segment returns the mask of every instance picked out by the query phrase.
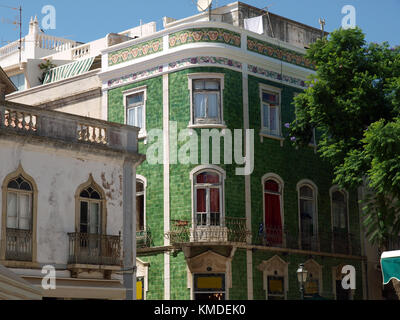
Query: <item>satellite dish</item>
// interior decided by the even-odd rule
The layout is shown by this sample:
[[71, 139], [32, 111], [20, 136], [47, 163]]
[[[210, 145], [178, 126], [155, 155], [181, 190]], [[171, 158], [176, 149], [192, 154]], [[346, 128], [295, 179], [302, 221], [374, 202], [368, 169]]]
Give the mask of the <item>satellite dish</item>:
[[197, 3], [197, 5], [198, 11], [203, 12], [210, 8], [210, 7], [212, 4], [212, 0], [198, 0]]

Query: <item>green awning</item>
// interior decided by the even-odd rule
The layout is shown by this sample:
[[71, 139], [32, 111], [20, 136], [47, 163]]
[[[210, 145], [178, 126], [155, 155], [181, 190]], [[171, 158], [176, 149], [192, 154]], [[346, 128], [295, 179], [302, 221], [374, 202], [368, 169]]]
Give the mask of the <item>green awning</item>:
[[392, 279], [396, 279], [400, 281], [400, 251], [390, 251], [386, 252], [383, 252], [381, 258], [381, 266], [383, 277], [383, 282], [384, 284], [388, 284]]
[[52, 69], [47, 72], [43, 84], [52, 83], [58, 81], [82, 74], [88, 71], [91, 67], [94, 61], [95, 57], [91, 57], [93, 58], [88, 58], [63, 65]]

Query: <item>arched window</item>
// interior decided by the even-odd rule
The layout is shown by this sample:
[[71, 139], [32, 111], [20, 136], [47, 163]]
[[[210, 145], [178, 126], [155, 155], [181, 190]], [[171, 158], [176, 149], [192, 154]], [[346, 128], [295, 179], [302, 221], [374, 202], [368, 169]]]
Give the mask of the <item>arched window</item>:
[[2, 201], [2, 219], [1, 242], [4, 244], [0, 253], [0, 260], [5, 260], [31, 262], [35, 262], [37, 250], [36, 240], [37, 206], [37, 187], [34, 180], [26, 173], [20, 165], [16, 171], [10, 174], [4, 179], [2, 187], [3, 192]]
[[330, 192], [331, 198], [332, 222], [332, 230], [333, 248], [335, 253], [350, 254], [351, 250], [350, 238], [348, 224], [348, 217], [347, 194], [345, 191], [340, 190], [336, 187], [333, 187]]
[[101, 198], [100, 193], [93, 187], [89, 186], [80, 193], [80, 233], [98, 234], [102, 233], [101, 232]]
[[212, 170], [205, 170], [194, 174], [194, 204], [195, 222], [196, 226], [223, 226], [223, 178], [219, 172]]
[[89, 180], [78, 188], [75, 196], [77, 201], [76, 204], [76, 232], [84, 234], [105, 234], [106, 228], [106, 200], [105, 195], [100, 186], [96, 183], [90, 174]]
[[145, 184], [143, 180], [137, 179], [136, 182], [136, 232], [140, 232], [145, 230]]
[[282, 184], [277, 179], [271, 178], [265, 178], [263, 183], [264, 203], [264, 235], [268, 245], [273, 246], [282, 244], [282, 231], [283, 227], [282, 222]]
[[347, 198], [345, 193], [341, 191], [337, 190], [331, 193], [332, 212], [333, 218], [333, 227], [334, 231], [338, 231], [347, 232], [348, 230]]
[[32, 230], [32, 221], [33, 213], [32, 209], [33, 197], [33, 188], [30, 182], [25, 179], [21, 174], [18, 177], [10, 181], [7, 186], [7, 229]]
[[313, 184], [309, 183], [302, 183], [298, 186], [299, 200], [299, 210], [300, 222], [301, 244], [301, 249], [306, 250], [312, 250], [317, 249], [318, 244], [316, 234], [317, 236], [317, 225], [316, 188]]

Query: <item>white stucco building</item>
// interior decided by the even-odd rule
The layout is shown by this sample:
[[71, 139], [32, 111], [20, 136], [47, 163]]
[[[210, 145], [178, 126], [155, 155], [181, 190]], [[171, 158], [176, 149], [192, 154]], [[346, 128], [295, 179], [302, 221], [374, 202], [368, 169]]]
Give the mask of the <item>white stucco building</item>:
[[[135, 208], [132, 204], [135, 192], [134, 180], [136, 168], [145, 158], [137, 153], [138, 128], [114, 124], [102, 121], [5, 101], [0, 99], [0, 181], [2, 194], [0, 198], [1, 215], [0, 222], [0, 264], [40, 291], [43, 277], [42, 269], [45, 265], [56, 268], [56, 290], [42, 290], [43, 298], [94, 299], [123, 299], [132, 295], [132, 285], [135, 278], [135, 236], [132, 232], [135, 228]], [[10, 84], [3, 76], [2, 87], [10, 89]], [[5, 288], [0, 281], [0, 294]]]

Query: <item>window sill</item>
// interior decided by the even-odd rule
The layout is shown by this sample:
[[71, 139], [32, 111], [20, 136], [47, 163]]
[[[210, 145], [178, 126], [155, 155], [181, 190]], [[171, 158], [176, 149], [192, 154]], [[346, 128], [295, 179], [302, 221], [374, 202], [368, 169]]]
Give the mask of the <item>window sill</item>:
[[260, 136], [264, 138], [264, 137], [267, 138], [277, 140], [282, 142], [286, 139], [284, 137], [270, 134], [265, 132], [261, 132], [260, 135]]
[[227, 127], [224, 123], [220, 124], [214, 123], [207, 123], [209, 124], [203, 123], [205, 124], [189, 124], [188, 127], [190, 129], [197, 129], [201, 128], [208, 129], [212, 128], [219, 129], [226, 129]]

